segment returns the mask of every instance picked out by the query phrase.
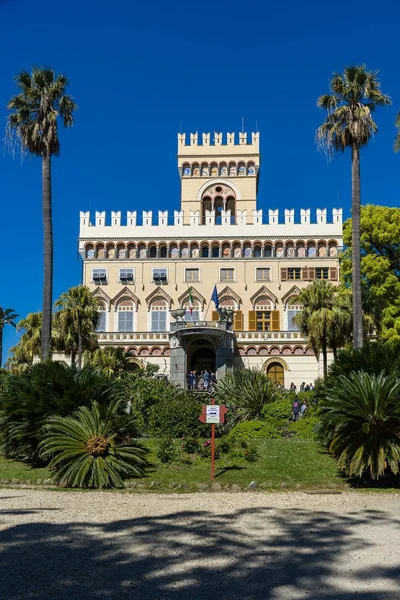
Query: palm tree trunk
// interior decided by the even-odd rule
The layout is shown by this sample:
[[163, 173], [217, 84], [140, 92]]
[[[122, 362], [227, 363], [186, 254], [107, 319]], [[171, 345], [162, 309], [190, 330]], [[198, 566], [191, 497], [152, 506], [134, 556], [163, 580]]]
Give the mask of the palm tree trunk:
[[2, 352], [3, 334], [3, 327], [0, 327], [0, 369], [2, 366]]
[[42, 353], [42, 361], [51, 357], [51, 341], [52, 319], [52, 298], [53, 276], [53, 242], [52, 219], [51, 182], [51, 157], [47, 154], [42, 157], [42, 195], [43, 217], [44, 245], [44, 274], [43, 297], [43, 308], [42, 341], [41, 345]]
[[353, 344], [355, 348], [360, 348], [363, 344], [362, 312], [361, 291], [361, 261], [360, 238], [360, 206], [361, 202], [360, 179], [360, 161], [359, 148], [355, 143], [352, 147], [352, 291], [353, 313]]
[[80, 330], [78, 332], [78, 360], [77, 367], [79, 371], [81, 371], [82, 365], [83, 342], [82, 335], [82, 334]]
[[323, 340], [322, 343], [323, 364], [323, 369], [324, 379], [328, 378], [327, 377], [328, 372], [327, 357], [327, 345], [325, 340]]

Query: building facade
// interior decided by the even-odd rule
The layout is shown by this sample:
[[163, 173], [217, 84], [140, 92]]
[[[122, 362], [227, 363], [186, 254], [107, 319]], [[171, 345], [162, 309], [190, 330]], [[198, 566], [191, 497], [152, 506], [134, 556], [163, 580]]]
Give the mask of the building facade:
[[[198, 134], [178, 134], [178, 169], [181, 185], [180, 207], [172, 215], [159, 211], [157, 217], [150, 211], [128, 211], [125, 219], [120, 212], [96, 212], [93, 221], [89, 212], [80, 212], [79, 251], [83, 261], [83, 282], [101, 302], [98, 337], [101, 346], [123, 346], [138, 364], [156, 363], [160, 372], [185, 386], [189, 370], [211, 369], [221, 376], [229, 369], [241, 366], [262, 369], [271, 377], [287, 386], [315, 380], [321, 372], [320, 364], [293, 322], [294, 315], [301, 309], [297, 299], [301, 289], [315, 279], [326, 279], [336, 283], [339, 275], [339, 255], [342, 249], [342, 210], [318, 209], [314, 216], [309, 209], [301, 209], [299, 216], [293, 209], [270, 209], [266, 215], [256, 204], [260, 170], [259, 133], [253, 133], [249, 140], [246, 133], [221, 135], [202, 134], [201, 144]], [[218, 292], [219, 312], [211, 300], [215, 285]]]

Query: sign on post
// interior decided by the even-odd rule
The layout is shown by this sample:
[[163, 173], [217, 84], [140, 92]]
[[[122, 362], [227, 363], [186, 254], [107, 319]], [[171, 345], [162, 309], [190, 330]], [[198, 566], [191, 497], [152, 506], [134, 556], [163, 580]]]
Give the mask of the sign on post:
[[206, 410], [206, 423], [209, 424], [219, 424], [220, 422], [220, 406], [218, 405], [207, 405]]
[[215, 425], [224, 423], [227, 410], [226, 406], [222, 405], [215, 405], [215, 401], [216, 400], [212, 399], [212, 405], [202, 405], [202, 413], [199, 418], [200, 421], [207, 424], [211, 424], [212, 433], [211, 440], [211, 478], [214, 479], [215, 475]]

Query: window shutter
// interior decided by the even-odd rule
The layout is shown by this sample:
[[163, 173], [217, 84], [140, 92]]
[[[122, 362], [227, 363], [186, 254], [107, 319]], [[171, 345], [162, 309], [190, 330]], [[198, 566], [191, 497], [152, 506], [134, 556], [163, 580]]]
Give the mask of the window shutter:
[[242, 311], [238, 311], [240, 310], [234, 312], [234, 320], [233, 327], [234, 331], [243, 331], [243, 315]]
[[248, 327], [249, 331], [256, 331], [256, 311], [249, 311], [248, 314]]
[[153, 331], [159, 331], [159, 321], [158, 317], [159, 313], [158, 312], [153, 310], [152, 312], [151, 310], [151, 320], [152, 324], [151, 329]]
[[167, 311], [162, 310], [164, 311], [159, 311], [159, 331], [166, 331], [166, 323]]
[[219, 321], [219, 316], [220, 316], [218, 312], [219, 311], [212, 311], [212, 321]]
[[310, 280], [315, 280], [315, 268], [309, 268], [308, 271], [309, 271], [308, 278]]
[[280, 329], [280, 314], [278, 310], [275, 310], [271, 312], [271, 330], [274, 331], [279, 331]]
[[332, 280], [337, 280], [337, 269], [336, 267], [334, 268], [330, 268], [329, 274], [329, 278]]
[[301, 276], [302, 280], [308, 280], [309, 278], [309, 269], [307, 268], [302, 268], [301, 272]]
[[287, 268], [282, 268], [281, 271], [281, 281], [286, 281], [288, 278], [288, 272]]

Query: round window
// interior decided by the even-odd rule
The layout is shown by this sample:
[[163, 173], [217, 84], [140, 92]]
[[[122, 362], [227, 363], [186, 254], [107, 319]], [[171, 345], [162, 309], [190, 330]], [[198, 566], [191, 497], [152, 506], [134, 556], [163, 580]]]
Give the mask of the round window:
[[222, 191], [222, 187], [218, 186], [216, 188], [216, 192], [219, 193], [223, 192]]

